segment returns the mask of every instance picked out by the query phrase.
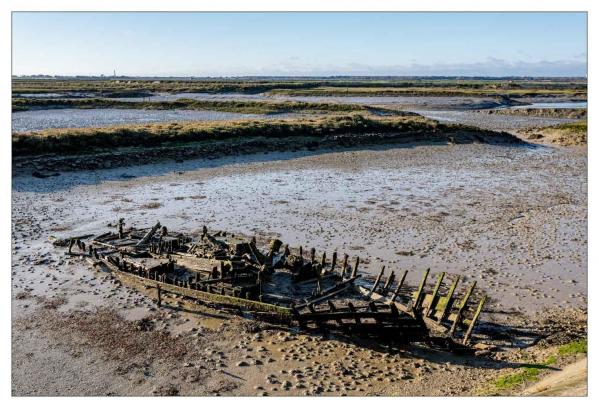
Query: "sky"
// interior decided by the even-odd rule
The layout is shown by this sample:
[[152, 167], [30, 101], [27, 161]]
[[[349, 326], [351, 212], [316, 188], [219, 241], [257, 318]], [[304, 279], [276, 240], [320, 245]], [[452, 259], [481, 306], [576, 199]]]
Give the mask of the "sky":
[[117, 13], [13, 12], [12, 65], [14, 75], [114, 75], [145, 76], [234, 76], [257, 75], [271, 76], [390, 75], [505, 76], [586, 76], [587, 42], [587, 13], [140, 13]]

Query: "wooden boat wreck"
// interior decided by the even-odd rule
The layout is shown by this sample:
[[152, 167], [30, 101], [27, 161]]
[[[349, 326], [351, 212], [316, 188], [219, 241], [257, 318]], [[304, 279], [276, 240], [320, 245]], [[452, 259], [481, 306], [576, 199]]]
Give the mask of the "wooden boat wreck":
[[55, 245], [68, 246], [67, 255], [84, 257], [97, 268], [113, 274], [124, 283], [137, 283], [155, 289], [159, 306], [162, 294], [167, 292], [211, 306], [236, 310], [255, 317], [299, 326], [303, 330], [325, 330], [351, 335], [384, 337], [396, 342], [425, 342], [441, 340], [468, 346], [487, 297], [475, 291], [475, 280], [463, 292], [458, 289], [461, 276], [454, 276], [449, 286], [444, 283], [445, 273], [438, 274], [433, 285], [429, 285], [430, 270], [425, 270], [418, 288], [409, 287], [405, 282], [408, 271], [385, 274], [384, 266], [374, 281], [360, 275], [360, 257], [355, 257], [351, 263], [347, 253], [340, 260], [334, 251], [329, 259], [324, 251], [318, 257], [315, 248], [305, 251], [302, 247], [293, 250], [276, 238], [260, 249], [256, 240], [222, 232], [211, 232], [205, 227], [197, 237], [170, 231], [159, 222], [150, 228], [124, 228], [124, 220], [120, 218], [115, 230], [96, 236], [85, 236], [54, 240]]

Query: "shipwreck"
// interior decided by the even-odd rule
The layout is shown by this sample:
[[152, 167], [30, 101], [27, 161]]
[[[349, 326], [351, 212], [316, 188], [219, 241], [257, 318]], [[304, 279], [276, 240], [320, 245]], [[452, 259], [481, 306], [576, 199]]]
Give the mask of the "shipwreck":
[[323, 252], [317, 253], [316, 249], [292, 248], [275, 238], [260, 247], [256, 240], [221, 231], [210, 232], [205, 226], [197, 237], [171, 231], [159, 222], [148, 228], [125, 228], [124, 219], [120, 219], [109, 231], [96, 236], [90, 235], [54, 240], [54, 245], [68, 247], [67, 254], [87, 259], [95, 268], [114, 275], [125, 284], [140, 284], [155, 291], [157, 303], [160, 307], [164, 293], [176, 294], [188, 300], [241, 313], [245, 316], [297, 326], [301, 330], [331, 331], [346, 335], [383, 338], [402, 343], [421, 342], [458, 346], [464, 348], [469, 345], [487, 298], [485, 294], [476, 289], [476, 280], [460, 286], [460, 281], [467, 279], [456, 274], [446, 283], [446, 274], [442, 272], [433, 277], [428, 269], [424, 271], [417, 288], [405, 284], [408, 271], [386, 271], [384, 265], [374, 280], [360, 273], [360, 258]]

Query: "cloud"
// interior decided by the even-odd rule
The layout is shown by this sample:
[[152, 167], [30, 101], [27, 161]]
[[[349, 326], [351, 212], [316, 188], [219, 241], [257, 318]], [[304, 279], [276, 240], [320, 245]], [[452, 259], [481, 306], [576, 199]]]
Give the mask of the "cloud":
[[404, 65], [371, 65], [357, 62], [337, 65], [331, 64], [308, 64], [296, 59], [289, 59], [281, 63], [265, 66], [226, 67], [225, 71], [215, 72], [198, 72], [193, 75], [219, 75], [312, 76], [348, 75], [363, 76], [583, 76], [587, 76], [587, 67], [586, 60], [527, 61], [523, 60], [509, 61], [491, 57], [483, 61], [470, 63], [449, 63], [419, 64], [415, 62]]

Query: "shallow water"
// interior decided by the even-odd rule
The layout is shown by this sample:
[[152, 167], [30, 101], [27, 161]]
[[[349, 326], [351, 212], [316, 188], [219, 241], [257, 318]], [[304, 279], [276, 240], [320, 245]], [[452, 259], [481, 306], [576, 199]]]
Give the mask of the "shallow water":
[[[208, 121], [263, 118], [268, 117], [280, 117], [284, 115], [269, 115], [247, 114], [214, 111], [192, 110], [154, 110], [132, 109], [53, 109], [49, 110], [36, 110], [13, 112], [12, 117], [12, 131], [31, 131], [55, 128], [99, 127], [113, 125], [185, 121]], [[285, 113], [285, 118], [291, 115]]]
[[587, 101], [567, 101], [565, 102], [534, 102], [529, 105], [523, 106], [514, 106], [509, 108], [515, 109], [520, 108], [540, 108], [544, 109], [549, 108], [566, 108], [570, 109], [581, 108], [587, 108]]
[[575, 119], [554, 118], [527, 116], [492, 114], [488, 114], [483, 112], [438, 110], [412, 110], [414, 112], [439, 122], [463, 124], [491, 130], [509, 130], [533, 127], [539, 127], [550, 126], [565, 123], [575, 122]]
[[150, 96], [142, 97], [107, 98], [122, 101], [175, 101], [179, 99], [210, 100], [222, 100], [226, 101], [233, 100], [267, 100], [272, 98], [264, 94], [254, 94], [232, 93], [221, 93], [217, 94], [209, 93], [161, 93]]

